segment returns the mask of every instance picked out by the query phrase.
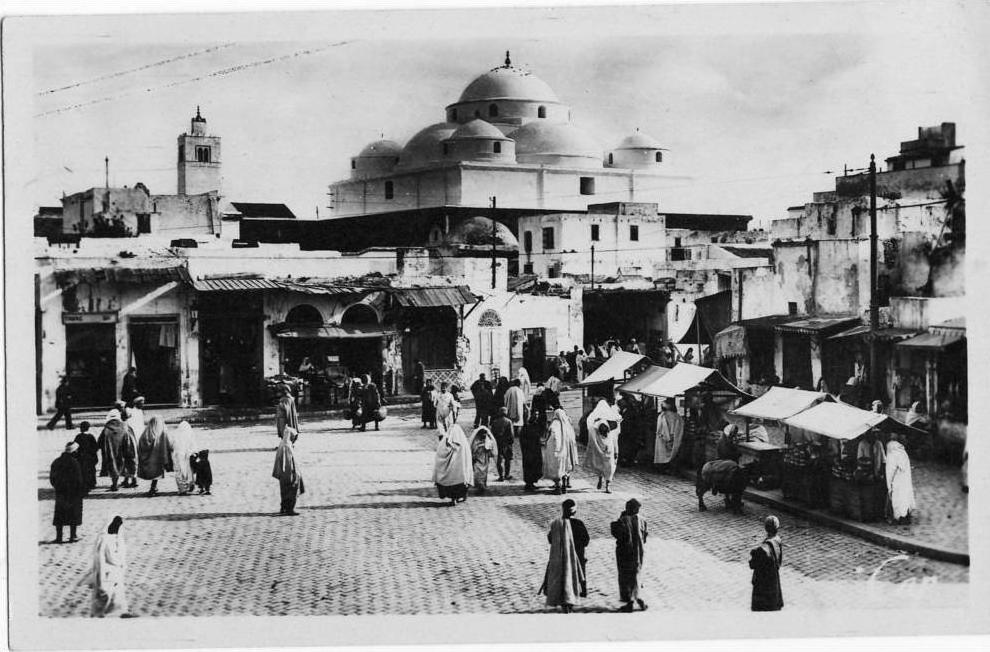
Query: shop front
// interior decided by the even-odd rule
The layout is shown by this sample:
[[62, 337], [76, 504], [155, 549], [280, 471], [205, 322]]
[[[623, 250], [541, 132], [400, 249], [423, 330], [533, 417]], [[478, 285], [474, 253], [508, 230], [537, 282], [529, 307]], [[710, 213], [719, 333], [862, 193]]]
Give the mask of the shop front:
[[65, 367], [75, 408], [104, 408], [113, 404], [116, 399], [116, 336], [118, 313], [114, 311], [89, 313], [63, 313], [62, 318], [65, 330]]
[[204, 292], [198, 299], [198, 311], [200, 346], [200, 383], [203, 401], [207, 405], [260, 405], [262, 400], [263, 380], [263, 304], [261, 291], [238, 292]]
[[827, 356], [823, 349], [823, 344], [829, 336], [846, 328], [858, 321], [857, 317], [850, 315], [833, 315], [835, 316], [806, 317], [775, 325], [774, 329], [777, 336], [777, 348], [776, 353], [780, 371], [779, 375], [783, 386], [808, 390], [819, 388], [819, 382], [823, 377], [823, 361]]

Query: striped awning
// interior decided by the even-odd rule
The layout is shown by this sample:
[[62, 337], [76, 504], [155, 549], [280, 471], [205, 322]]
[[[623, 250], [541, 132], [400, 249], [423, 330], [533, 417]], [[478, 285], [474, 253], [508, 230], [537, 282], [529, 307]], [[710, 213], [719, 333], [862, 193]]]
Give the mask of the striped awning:
[[416, 308], [467, 305], [476, 303], [477, 299], [467, 286], [452, 286], [450, 287], [411, 288], [392, 289], [391, 292], [397, 304], [404, 307]]

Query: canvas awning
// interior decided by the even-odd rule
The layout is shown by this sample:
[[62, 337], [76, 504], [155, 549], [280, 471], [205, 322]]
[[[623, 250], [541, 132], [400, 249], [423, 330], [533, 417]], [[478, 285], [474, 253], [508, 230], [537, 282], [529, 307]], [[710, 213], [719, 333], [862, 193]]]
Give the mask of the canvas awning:
[[344, 326], [331, 324], [311, 325], [295, 325], [279, 324], [272, 327], [275, 337], [293, 339], [368, 339], [379, 338], [391, 333], [377, 324], [355, 324]]
[[965, 332], [960, 330], [946, 330], [938, 333], [932, 332], [924, 333], [897, 343], [897, 346], [911, 349], [940, 351], [965, 339]]
[[724, 329], [731, 320], [731, 303], [732, 295], [731, 291], [727, 290], [699, 298], [695, 300], [696, 311], [693, 319], [687, 330], [677, 342], [679, 344], [695, 344], [708, 345], [712, 344], [715, 334]]
[[734, 324], [718, 332], [715, 336], [715, 358], [719, 360], [745, 357], [746, 353], [746, 328], [738, 324]]
[[657, 380], [661, 377], [669, 372], [670, 368], [657, 365], [650, 365], [640, 374], [621, 385], [617, 389], [621, 392], [637, 394], [641, 393], [642, 388]]
[[678, 363], [665, 374], [640, 389], [639, 393], [655, 397], [672, 398], [698, 387], [703, 387], [707, 389], [722, 390], [746, 397], [754, 398], [733, 385], [716, 370], [711, 368], [684, 363]]
[[831, 397], [825, 393], [780, 387], [771, 387], [769, 391], [751, 402], [732, 411], [732, 414], [739, 416], [775, 420], [779, 421], [795, 415], [813, 406], [825, 401], [832, 401]]
[[642, 355], [624, 351], [615, 351], [612, 356], [581, 382], [577, 386], [584, 387], [610, 381], [624, 380], [626, 371], [647, 358]]
[[427, 307], [454, 306], [468, 305], [476, 303], [477, 299], [467, 286], [452, 286], [451, 287], [411, 288], [393, 289], [392, 293], [398, 306], [420, 308]]
[[809, 335], [827, 336], [849, 326], [860, 319], [855, 316], [840, 316], [807, 317], [774, 326], [775, 331], [783, 333], [793, 333]]
[[829, 402], [819, 404], [788, 418], [781, 420], [787, 425], [831, 438], [842, 440], [850, 440], [858, 437], [889, 419], [887, 415], [860, 409], [843, 403]]

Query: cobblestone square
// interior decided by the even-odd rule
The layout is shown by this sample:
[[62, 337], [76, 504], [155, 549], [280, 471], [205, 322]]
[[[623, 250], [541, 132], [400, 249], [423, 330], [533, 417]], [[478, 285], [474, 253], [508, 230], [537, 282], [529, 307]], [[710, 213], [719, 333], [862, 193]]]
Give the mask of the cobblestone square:
[[[78, 584], [89, 567], [95, 532], [113, 514], [123, 515], [129, 551], [128, 588], [132, 611], [143, 616], [537, 613], [549, 611], [537, 594], [547, 558], [546, 526], [557, 515], [561, 498], [544, 490], [524, 494], [521, 480], [489, 483], [489, 492], [452, 508], [438, 498], [430, 481], [436, 435], [420, 428], [417, 411], [397, 409], [380, 431], [352, 432], [347, 422], [335, 419], [303, 422], [297, 452], [307, 487], [296, 518], [278, 517], [278, 488], [271, 474], [276, 440], [272, 423], [196, 428], [197, 448], [210, 448], [215, 480], [212, 495], [179, 497], [171, 477], [160, 482], [161, 495], [147, 498], [147, 481], [139, 489], [108, 493], [106, 478], [86, 500], [80, 544], [51, 545], [53, 498], [47, 479], [47, 461], [55, 457], [65, 435], [45, 432], [40, 437], [43, 464], [39, 474], [40, 615], [59, 617], [88, 616], [88, 588]], [[593, 538], [588, 550], [589, 595], [576, 610], [606, 613], [619, 606], [609, 525], [631, 495], [642, 499], [650, 530], [643, 580], [648, 603], [663, 610], [749, 610], [748, 550], [759, 542], [764, 507], [749, 503], [743, 516], [732, 515], [709, 496], [710, 511], [699, 514], [690, 482], [644, 471], [619, 470], [611, 496], [595, 490], [595, 480], [583, 469], [576, 472], [571, 495]], [[870, 574], [898, 552], [782, 514], [784, 546], [783, 588], [787, 610], [816, 610], [854, 601], [865, 607], [958, 606], [966, 599], [968, 568], [914, 556], [891, 562], [870, 582]], [[459, 423], [469, 426], [474, 414], [465, 409]], [[570, 394], [567, 409], [577, 412], [577, 395]], [[521, 476], [518, 444], [514, 462]]]

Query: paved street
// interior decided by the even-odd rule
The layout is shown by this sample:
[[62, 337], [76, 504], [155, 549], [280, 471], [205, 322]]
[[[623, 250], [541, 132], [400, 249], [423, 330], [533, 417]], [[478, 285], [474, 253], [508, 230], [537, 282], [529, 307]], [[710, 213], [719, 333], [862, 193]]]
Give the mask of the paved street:
[[[390, 415], [381, 432], [353, 432], [340, 420], [304, 421], [297, 452], [307, 489], [295, 518], [278, 517], [278, 486], [270, 476], [276, 441], [272, 423], [196, 429], [198, 448], [210, 448], [215, 480], [212, 496], [177, 497], [172, 478], [161, 481], [162, 496], [146, 498], [147, 485], [109, 495], [105, 478], [86, 502], [81, 544], [51, 545], [53, 501], [46, 468], [64, 444], [65, 432], [39, 432], [43, 464], [39, 476], [41, 614], [47, 616], [87, 616], [88, 589], [77, 584], [89, 567], [95, 532], [115, 513], [124, 516], [129, 555], [128, 582], [132, 611], [144, 616], [502, 613], [535, 613], [547, 610], [537, 592], [547, 556], [546, 525], [557, 515], [561, 498], [546, 491], [524, 494], [521, 480], [490, 484], [490, 493], [451, 508], [439, 500], [430, 481], [436, 435], [419, 427], [418, 412], [406, 410]], [[573, 496], [593, 538], [589, 551], [589, 596], [577, 611], [607, 611], [618, 607], [613, 551], [608, 526], [630, 496], [639, 497], [650, 528], [643, 582], [651, 610], [748, 610], [749, 595], [748, 550], [759, 542], [764, 508], [751, 503], [742, 517], [726, 513], [721, 501], [708, 496], [709, 512], [699, 514], [692, 486], [685, 480], [620, 469], [612, 496], [596, 491], [592, 477], [582, 469], [575, 475]], [[782, 514], [784, 549], [783, 588], [787, 610], [817, 609], [854, 604], [867, 608], [955, 607], [966, 599], [968, 568], [918, 557], [890, 562], [871, 583], [869, 574], [897, 552]], [[570, 394], [568, 409], [576, 414], [578, 396]], [[517, 446], [514, 476], [522, 476]], [[474, 414], [466, 410], [459, 422], [467, 424]]]

